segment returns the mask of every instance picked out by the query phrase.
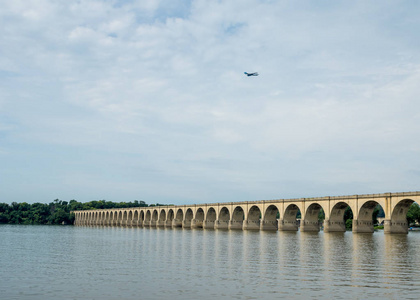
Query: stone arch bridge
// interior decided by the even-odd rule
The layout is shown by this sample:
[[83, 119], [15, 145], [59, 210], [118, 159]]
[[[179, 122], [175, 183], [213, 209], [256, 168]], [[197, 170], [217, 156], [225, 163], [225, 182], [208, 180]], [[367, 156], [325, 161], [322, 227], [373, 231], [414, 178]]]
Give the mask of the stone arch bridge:
[[[286, 199], [255, 201], [168, 206], [161, 206], [113, 209], [106, 209], [75, 211], [75, 225], [81, 226], [90, 225], [150, 227], [170, 227], [217, 229], [260, 230], [268, 230], [297, 231], [300, 226], [300, 231], [319, 231], [323, 224], [324, 232], [342, 232], [346, 230], [344, 219], [344, 213], [348, 206], [352, 209], [353, 217], [353, 233], [370, 233], [374, 231], [372, 217], [375, 206], [380, 203], [385, 213], [384, 229], [385, 233], [408, 233], [408, 226], [406, 216], [409, 208], [414, 201], [420, 203], [420, 192], [406, 192], [404, 193], [391, 193], [343, 196], [310, 198]], [[318, 214], [322, 209], [326, 217], [322, 225], [318, 222]], [[297, 219], [297, 215], [300, 210], [301, 216], [300, 225]]]

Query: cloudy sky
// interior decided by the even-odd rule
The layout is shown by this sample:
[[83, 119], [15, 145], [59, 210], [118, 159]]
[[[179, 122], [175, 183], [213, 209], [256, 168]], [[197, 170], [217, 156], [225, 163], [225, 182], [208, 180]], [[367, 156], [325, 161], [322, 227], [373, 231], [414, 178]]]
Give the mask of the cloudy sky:
[[[410, 191], [420, 190], [420, 1], [356, 1], [184, 0], [0, 0], [0, 202], [50, 202], [55, 199], [86, 201], [96, 200], [125, 201], [141, 200], [151, 203], [183, 204]], [[261, 73], [259, 77], [245, 77], [244, 71]]]

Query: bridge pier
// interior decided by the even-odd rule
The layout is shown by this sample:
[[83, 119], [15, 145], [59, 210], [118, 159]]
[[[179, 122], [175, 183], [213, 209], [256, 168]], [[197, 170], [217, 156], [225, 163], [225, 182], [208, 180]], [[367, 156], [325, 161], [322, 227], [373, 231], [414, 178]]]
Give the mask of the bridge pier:
[[178, 219], [174, 219], [172, 222], [172, 228], [179, 227], [183, 227], [183, 221]]
[[164, 227], [166, 228], [170, 228], [173, 227], [173, 220], [166, 220], [165, 223]]
[[325, 219], [323, 224], [324, 226], [324, 232], [344, 232], [346, 231], [346, 227], [344, 222], [336, 221], [332, 221]]
[[183, 220], [182, 223], [182, 228], [191, 228], [191, 220]]
[[352, 226], [352, 232], [355, 233], [373, 233], [374, 231], [373, 221], [361, 220], [353, 219]]
[[260, 230], [267, 231], [277, 231], [278, 229], [278, 221], [271, 221], [261, 220], [260, 226]]
[[213, 221], [205, 220], [203, 223], [203, 228], [206, 229], [214, 229], [215, 227], [215, 221]]
[[278, 224], [278, 230], [281, 231], [298, 231], [298, 228], [297, 221], [286, 221], [283, 219], [279, 219]]
[[304, 221], [304, 219], [301, 223], [300, 227], [300, 231], [303, 232], [319, 232], [320, 230], [320, 226], [318, 222], [319, 221]]
[[203, 228], [203, 221], [201, 220], [196, 219], [192, 219], [191, 222], [191, 228]]
[[217, 220], [215, 222], [214, 228], [217, 229], [229, 229], [229, 221], [225, 221]]
[[244, 220], [243, 223], [243, 230], [260, 230], [260, 220], [253, 221], [251, 220]]
[[384, 233], [391, 234], [408, 234], [408, 223], [405, 221], [400, 221], [402, 220], [392, 222], [391, 220], [384, 220]]
[[243, 225], [244, 221], [236, 221], [230, 220], [229, 222], [228, 229], [231, 230], [241, 230], [243, 229]]

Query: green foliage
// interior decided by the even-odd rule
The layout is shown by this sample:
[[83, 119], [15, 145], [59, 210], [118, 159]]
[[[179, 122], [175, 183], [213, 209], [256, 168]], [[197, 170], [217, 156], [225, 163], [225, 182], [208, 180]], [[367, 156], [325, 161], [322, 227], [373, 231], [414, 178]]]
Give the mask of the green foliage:
[[417, 223], [416, 222], [420, 223], [420, 208], [419, 204], [415, 203], [413, 203], [410, 207], [407, 213], [407, 220], [410, 225], [413, 224]]
[[353, 219], [351, 218], [347, 219], [345, 222], [346, 228], [347, 230], [351, 230], [352, 229], [352, 225]]
[[[49, 204], [41, 203], [28, 204], [27, 202], [19, 203], [14, 202], [10, 205], [6, 203], [0, 203], [0, 223], [17, 224], [74, 224], [75, 215], [70, 211], [97, 209], [124, 208], [137, 207], [147, 207], [148, 205], [143, 201], [136, 200], [133, 202], [119, 202], [119, 203], [103, 200], [96, 200], [85, 203], [78, 202], [75, 200], [63, 201], [56, 199]], [[157, 206], [162, 204], [156, 204]]]
[[344, 213], [344, 221], [347, 222], [347, 220], [352, 219], [353, 219], [353, 213], [350, 207], [351, 206], [347, 206], [347, 207]]
[[318, 220], [320, 221], [324, 221], [325, 219], [325, 213], [323, 209], [321, 208], [318, 214]]

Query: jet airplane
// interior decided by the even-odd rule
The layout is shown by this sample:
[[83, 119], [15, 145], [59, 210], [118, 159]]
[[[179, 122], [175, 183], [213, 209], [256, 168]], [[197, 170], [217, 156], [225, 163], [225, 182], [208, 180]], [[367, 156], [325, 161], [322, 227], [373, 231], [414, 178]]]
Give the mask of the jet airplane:
[[258, 76], [259, 75], [258, 72], [249, 73], [245, 72], [243, 73], [249, 77], [250, 76]]

